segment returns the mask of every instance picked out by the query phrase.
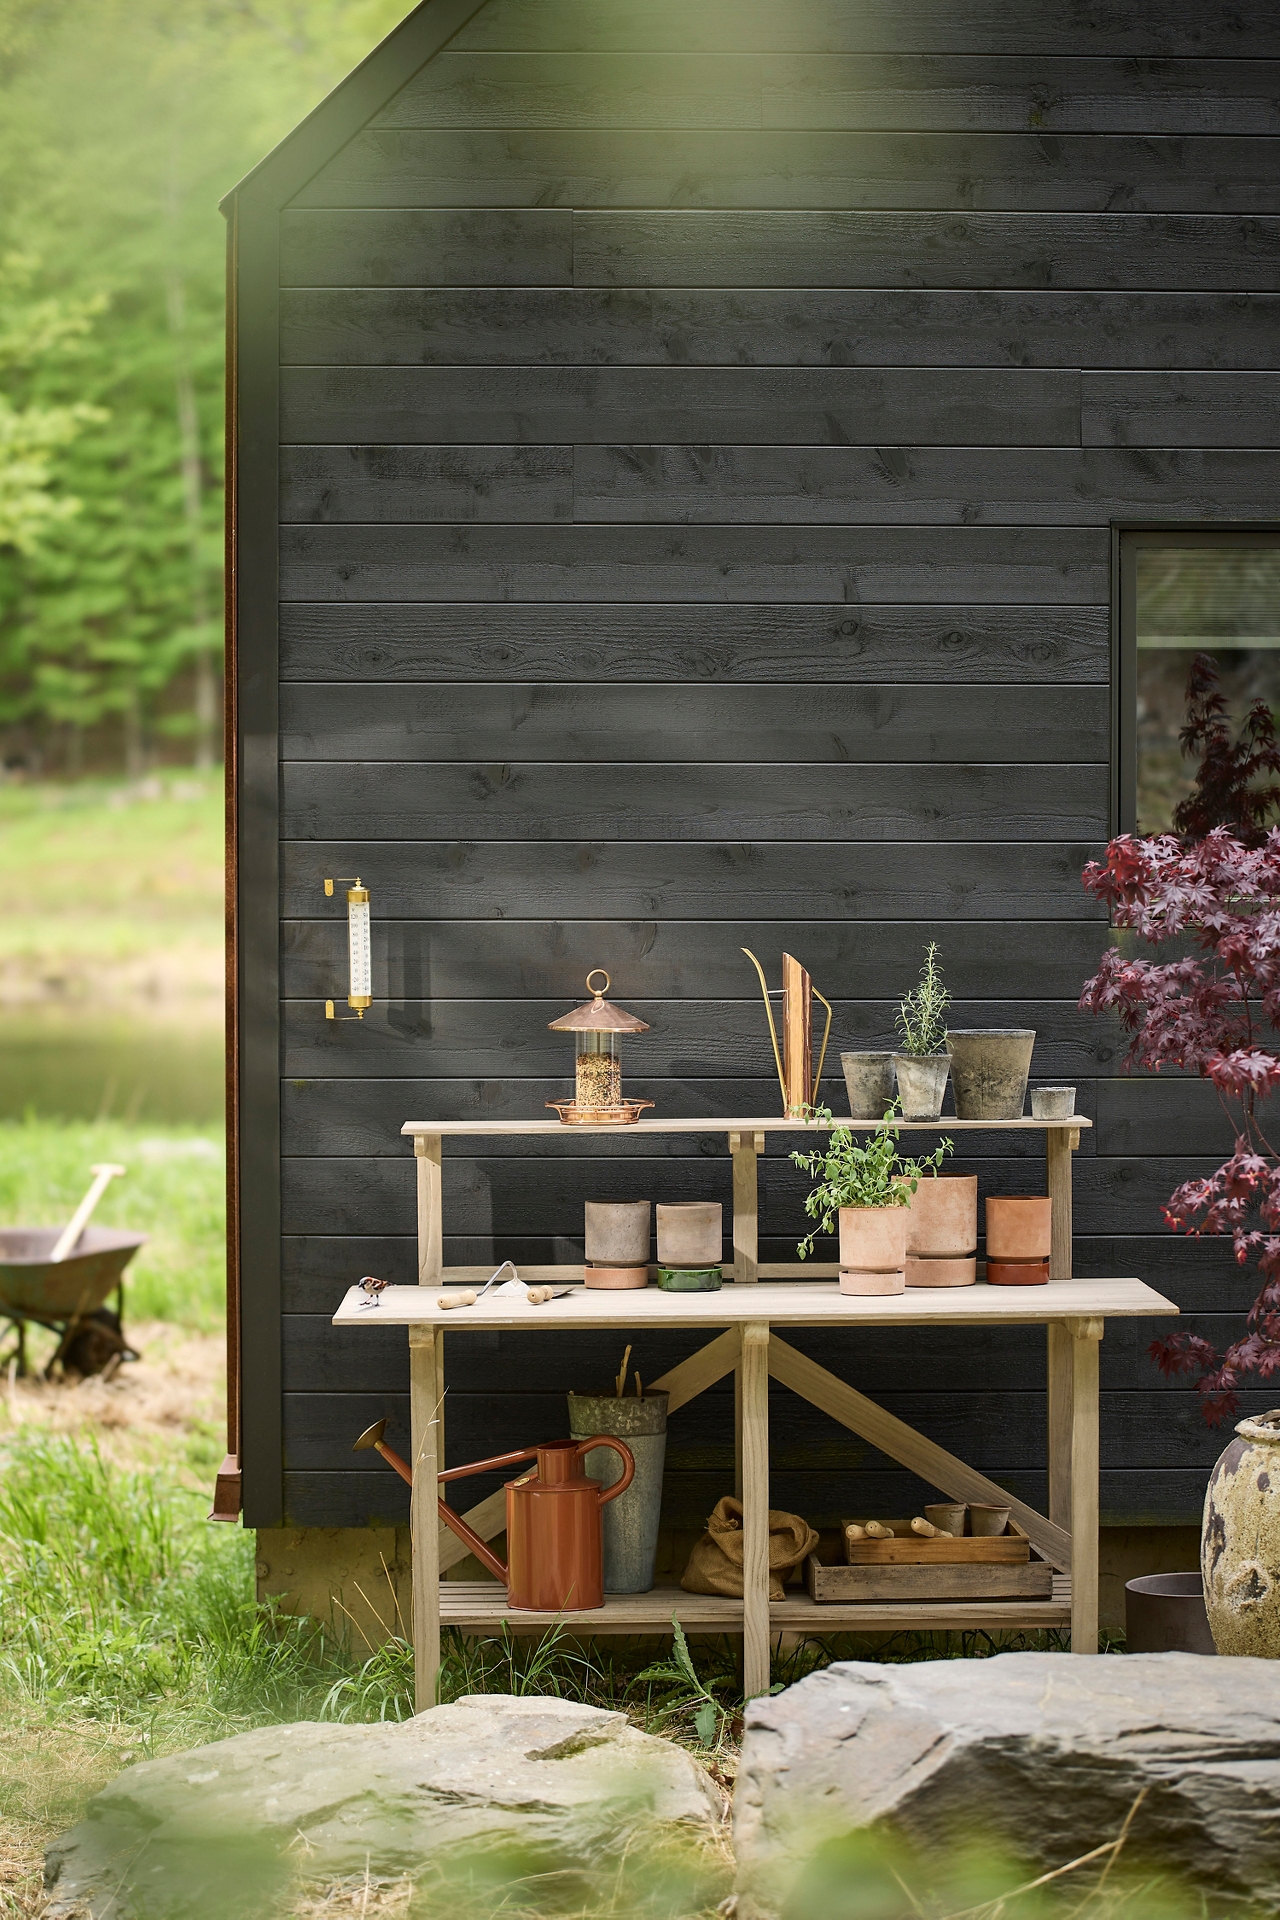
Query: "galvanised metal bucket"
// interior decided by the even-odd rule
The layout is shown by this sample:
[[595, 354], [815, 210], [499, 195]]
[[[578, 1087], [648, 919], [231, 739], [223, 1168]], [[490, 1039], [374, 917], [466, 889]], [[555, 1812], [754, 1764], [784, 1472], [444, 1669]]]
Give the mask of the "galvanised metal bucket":
[[[653, 1586], [665, 1460], [668, 1395], [660, 1392], [620, 1398], [613, 1395], [568, 1395], [570, 1430], [575, 1439], [607, 1434], [623, 1441], [635, 1459], [635, 1471], [631, 1486], [603, 1511], [604, 1591], [618, 1593], [648, 1592]], [[585, 1456], [585, 1472], [608, 1487], [621, 1475], [621, 1463], [611, 1451], [601, 1448]]]

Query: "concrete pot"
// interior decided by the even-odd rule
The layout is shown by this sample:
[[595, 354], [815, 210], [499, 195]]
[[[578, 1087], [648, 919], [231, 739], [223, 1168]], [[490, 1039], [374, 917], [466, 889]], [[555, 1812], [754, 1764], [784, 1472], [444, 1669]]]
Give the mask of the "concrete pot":
[[686, 1269], [706, 1267], [720, 1264], [723, 1252], [723, 1209], [721, 1203], [703, 1202], [657, 1203], [657, 1252], [659, 1262], [666, 1266]]
[[1236, 1436], [1216, 1462], [1206, 1491], [1201, 1548], [1201, 1568], [1208, 1621], [1218, 1654], [1280, 1659], [1280, 1410], [1273, 1410], [1237, 1424]]
[[940, 1115], [951, 1063], [948, 1055], [915, 1056], [896, 1053], [892, 1056], [901, 1104], [902, 1118], [916, 1120], [937, 1119]]
[[909, 1254], [953, 1258], [975, 1254], [978, 1242], [978, 1176], [943, 1174], [923, 1177], [918, 1183], [908, 1209], [907, 1250]]
[[958, 1120], [1014, 1120], [1024, 1116], [1027, 1084], [1035, 1038], [1035, 1030], [952, 1030], [947, 1037]]
[[[568, 1394], [570, 1431], [576, 1440], [604, 1433], [624, 1441], [636, 1461], [631, 1487], [603, 1509], [603, 1584], [606, 1592], [646, 1592], [652, 1589], [664, 1474], [668, 1395], [661, 1392], [638, 1397]], [[623, 1462], [611, 1449], [599, 1448], [585, 1456], [584, 1472], [606, 1488], [622, 1476]]]
[[1048, 1197], [1016, 1198], [991, 1196], [985, 1202], [986, 1252], [988, 1260], [1000, 1262], [1042, 1260], [1051, 1254], [1051, 1221], [1052, 1203]]
[[840, 1054], [849, 1101], [851, 1117], [860, 1120], [879, 1120], [892, 1105], [895, 1093], [894, 1055], [889, 1051], [853, 1051]]
[[585, 1257], [587, 1262], [605, 1268], [644, 1267], [649, 1261], [653, 1203], [645, 1200], [629, 1202], [586, 1202], [584, 1207]]
[[1008, 1505], [968, 1504], [969, 1531], [972, 1537], [1001, 1537], [1007, 1530], [1011, 1510]]
[[1032, 1090], [1030, 1096], [1032, 1117], [1039, 1120], [1069, 1118], [1075, 1115], [1076, 1088], [1071, 1086], [1043, 1087]]
[[924, 1516], [930, 1523], [955, 1537], [964, 1537], [968, 1509], [964, 1503], [948, 1502], [927, 1504], [924, 1509]]
[[899, 1206], [877, 1208], [840, 1208], [839, 1215], [840, 1286], [845, 1293], [894, 1293], [904, 1291], [908, 1210]]
[[1126, 1652], [1131, 1653], [1180, 1652], [1213, 1656], [1217, 1652], [1209, 1626], [1204, 1600], [1202, 1576], [1199, 1571], [1158, 1574], [1140, 1577], [1125, 1583]]
[[905, 1266], [905, 1283], [908, 1288], [964, 1287], [976, 1284], [977, 1262], [974, 1256], [957, 1258], [939, 1257], [921, 1257], [908, 1253]]

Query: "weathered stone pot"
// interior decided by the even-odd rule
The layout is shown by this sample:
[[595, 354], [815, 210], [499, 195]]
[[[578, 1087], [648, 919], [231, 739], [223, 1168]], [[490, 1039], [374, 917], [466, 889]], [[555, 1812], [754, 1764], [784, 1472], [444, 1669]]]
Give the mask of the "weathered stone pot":
[[839, 1209], [840, 1287], [841, 1293], [861, 1295], [897, 1294], [905, 1291], [905, 1274], [908, 1210], [900, 1205], [880, 1208], [848, 1207]]
[[1280, 1658], [1280, 1409], [1239, 1422], [1235, 1436], [1214, 1467], [1206, 1492], [1202, 1534], [1201, 1567], [1208, 1620], [1218, 1654]]
[[1032, 1117], [1042, 1120], [1074, 1117], [1077, 1091], [1074, 1086], [1048, 1086], [1032, 1089], [1030, 1097]]
[[607, 1268], [621, 1268], [647, 1265], [650, 1255], [652, 1203], [645, 1200], [629, 1202], [586, 1202], [584, 1209], [584, 1238], [585, 1258], [589, 1263]]
[[[668, 1394], [660, 1392], [629, 1396], [568, 1394], [570, 1433], [576, 1440], [604, 1433], [623, 1440], [634, 1456], [635, 1470], [631, 1487], [603, 1509], [604, 1590], [617, 1593], [646, 1592], [652, 1589], [662, 1493], [667, 1426]], [[586, 1456], [583, 1469], [588, 1476], [607, 1488], [623, 1475], [623, 1460], [609, 1448], [598, 1448]]]
[[879, 1120], [893, 1104], [895, 1093], [894, 1055], [889, 1051], [851, 1051], [840, 1055], [849, 1100], [851, 1117], [860, 1120]]
[[892, 1056], [903, 1118], [916, 1120], [935, 1119], [940, 1116], [951, 1062], [948, 1054], [917, 1056], [896, 1053]]
[[703, 1202], [660, 1203], [656, 1206], [658, 1261], [666, 1266], [693, 1269], [721, 1263], [723, 1250], [723, 1209], [721, 1203]]
[[957, 1118], [971, 1120], [1010, 1120], [1023, 1118], [1028, 1080], [1035, 1037], [1035, 1030], [953, 1030], [947, 1034]]

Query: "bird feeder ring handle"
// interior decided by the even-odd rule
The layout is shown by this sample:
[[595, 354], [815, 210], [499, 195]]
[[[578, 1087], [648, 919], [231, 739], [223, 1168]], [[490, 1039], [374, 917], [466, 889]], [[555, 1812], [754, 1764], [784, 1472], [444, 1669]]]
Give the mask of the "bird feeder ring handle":
[[[602, 967], [591, 970], [586, 978], [585, 984], [587, 991], [594, 994], [598, 1000], [609, 991], [611, 984], [610, 974]], [[602, 975], [605, 983], [603, 989], [593, 989], [590, 982], [597, 974]]]

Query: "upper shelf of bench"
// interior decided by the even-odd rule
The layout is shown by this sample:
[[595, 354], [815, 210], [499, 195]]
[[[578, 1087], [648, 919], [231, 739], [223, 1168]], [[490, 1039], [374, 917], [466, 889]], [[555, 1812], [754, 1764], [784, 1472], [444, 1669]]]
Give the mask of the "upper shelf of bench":
[[[628, 1125], [567, 1125], [559, 1120], [541, 1119], [517, 1120], [407, 1121], [401, 1129], [405, 1136], [491, 1136], [562, 1135], [567, 1139], [582, 1135], [626, 1135], [696, 1133], [825, 1133], [831, 1130], [824, 1125], [776, 1116], [765, 1118], [642, 1119]], [[1082, 1116], [1048, 1120], [1029, 1118], [1010, 1121], [961, 1120], [945, 1115], [935, 1121], [894, 1120], [894, 1129], [998, 1132], [1015, 1131], [1057, 1132], [1091, 1128], [1092, 1121]], [[882, 1123], [836, 1117], [833, 1124], [854, 1131], [873, 1131]]]

